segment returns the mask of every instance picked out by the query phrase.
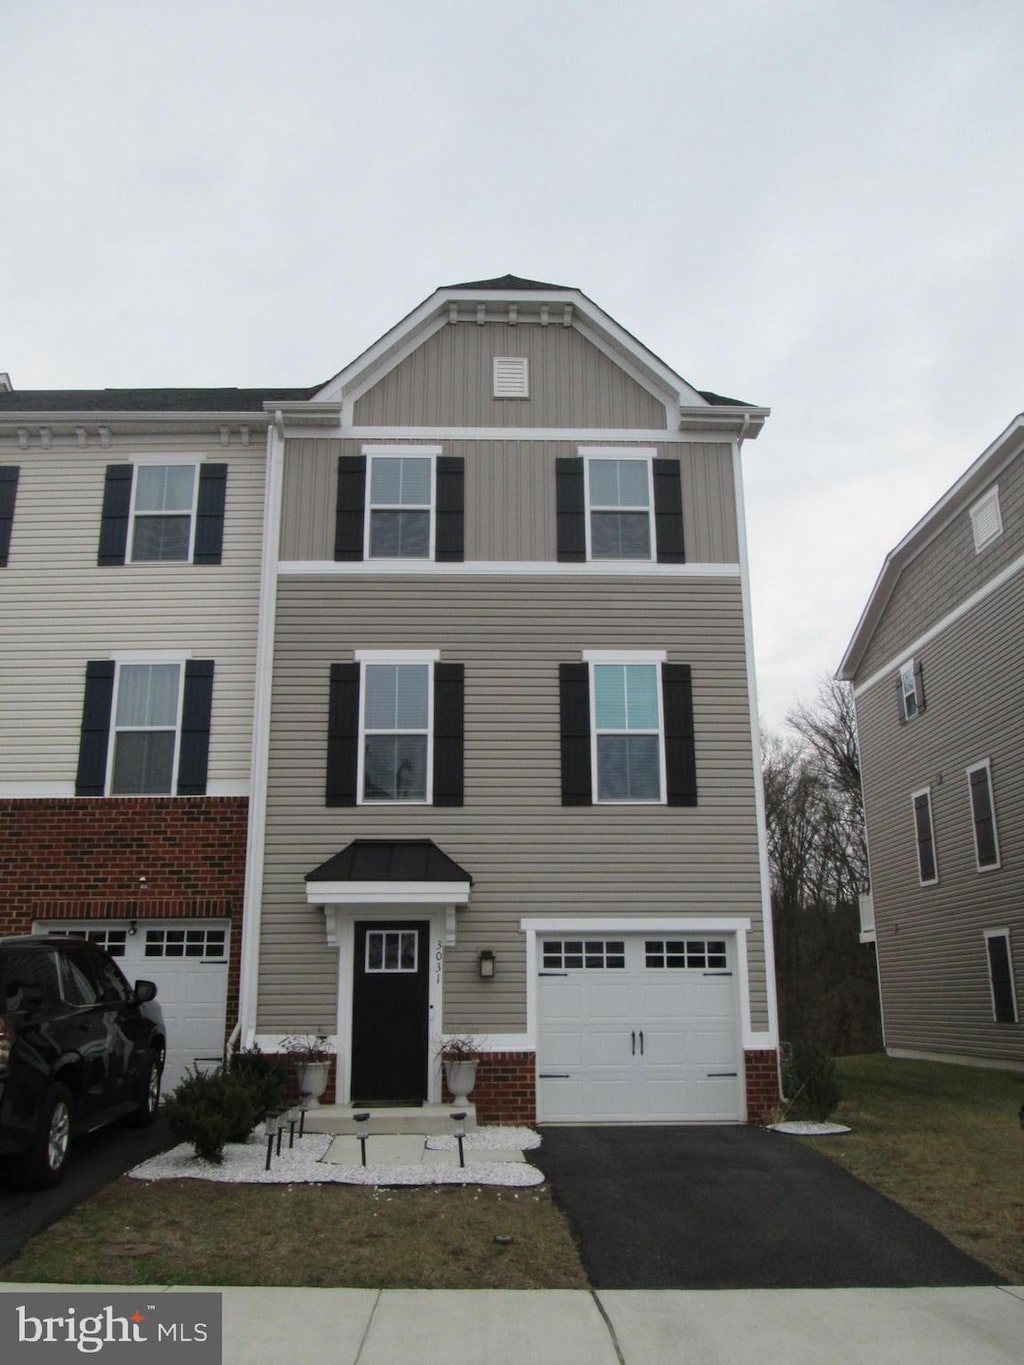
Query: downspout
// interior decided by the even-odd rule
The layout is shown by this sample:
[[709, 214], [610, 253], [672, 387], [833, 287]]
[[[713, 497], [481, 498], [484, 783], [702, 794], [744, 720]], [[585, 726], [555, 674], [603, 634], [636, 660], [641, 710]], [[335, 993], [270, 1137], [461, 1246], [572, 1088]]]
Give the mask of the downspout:
[[284, 454], [284, 424], [281, 409], [277, 409], [268, 428], [258, 624], [251, 755], [251, 786], [249, 808], [238, 1020], [231, 1036], [233, 1042], [240, 1037], [245, 1048], [252, 1045], [255, 1038], [258, 1000], [257, 996], [261, 927], [261, 911], [269, 757], [269, 738], [277, 591], [277, 575]]
[[782, 1063], [778, 1032], [778, 1012], [770, 870], [768, 851], [766, 811], [761, 763], [761, 741], [754, 648], [749, 566], [741, 459], [742, 443], [750, 425], [750, 414], [744, 414], [740, 431], [733, 444], [733, 460], [743, 611], [754, 786], [762, 908], [762, 927], [765, 973], [765, 986], [769, 1036], [775, 1051], [779, 1095], [782, 1096]]

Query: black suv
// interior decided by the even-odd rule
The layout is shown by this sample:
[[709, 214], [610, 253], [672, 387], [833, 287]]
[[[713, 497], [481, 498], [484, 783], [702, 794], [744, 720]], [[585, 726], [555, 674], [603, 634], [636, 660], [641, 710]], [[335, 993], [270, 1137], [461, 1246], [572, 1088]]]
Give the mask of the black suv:
[[116, 963], [96, 944], [68, 936], [0, 937], [0, 1156], [19, 1182], [36, 1188], [56, 1184], [63, 1174], [73, 1134], [92, 1131], [127, 1114], [140, 1125], [152, 1124], [159, 1103], [161, 1075], [166, 1048], [166, 1033], [154, 983], [140, 980], [130, 988]]

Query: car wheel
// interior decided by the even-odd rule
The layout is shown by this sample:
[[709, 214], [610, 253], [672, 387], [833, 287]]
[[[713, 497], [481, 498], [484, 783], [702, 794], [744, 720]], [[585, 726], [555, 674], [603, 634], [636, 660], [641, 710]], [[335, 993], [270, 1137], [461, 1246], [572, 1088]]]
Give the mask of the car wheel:
[[54, 1186], [61, 1180], [70, 1152], [73, 1111], [71, 1092], [63, 1084], [55, 1083], [50, 1088], [40, 1109], [39, 1126], [31, 1147], [22, 1159], [20, 1173], [23, 1184], [31, 1188], [46, 1188]]
[[163, 1064], [163, 1054], [153, 1054], [150, 1059], [146, 1071], [144, 1084], [140, 1092], [139, 1102], [131, 1117], [132, 1125], [139, 1127], [148, 1127], [153, 1124], [159, 1107]]

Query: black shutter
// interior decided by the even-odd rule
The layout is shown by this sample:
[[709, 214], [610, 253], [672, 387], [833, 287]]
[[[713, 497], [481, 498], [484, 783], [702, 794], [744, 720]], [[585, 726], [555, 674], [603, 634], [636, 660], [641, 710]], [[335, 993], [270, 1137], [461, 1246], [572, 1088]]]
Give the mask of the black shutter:
[[6, 567], [8, 560], [19, 472], [19, 466], [0, 466], [0, 567]]
[[434, 747], [433, 802], [435, 806], [462, 806], [464, 798], [464, 665], [460, 663], [437, 662], [434, 668]]
[[125, 564], [133, 477], [133, 465], [108, 465], [106, 471], [98, 556], [97, 561], [99, 566], [121, 565]]
[[220, 564], [222, 557], [223, 533], [227, 475], [227, 465], [222, 463], [200, 464], [196, 528], [193, 562], [197, 564]]
[[582, 457], [570, 457], [556, 459], [556, 509], [557, 531], [557, 558], [559, 562], [586, 562], [586, 549], [584, 485], [584, 467]]
[[336, 561], [358, 561], [363, 559], [366, 488], [366, 456], [343, 457], [338, 458], [338, 478], [334, 557]]
[[106, 769], [115, 673], [115, 663], [111, 660], [87, 662], [80, 740], [79, 756], [75, 790], [76, 796], [104, 796]]
[[1004, 935], [992, 935], [986, 939], [993, 1000], [994, 1021], [998, 1023], [1017, 1023], [1008, 938]]
[[464, 558], [464, 460], [460, 457], [438, 457], [436, 463], [436, 516], [435, 559], [439, 562], [462, 562]]
[[924, 883], [935, 882], [937, 873], [934, 844], [931, 822], [931, 809], [930, 796], [926, 793], [921, 793], [914, 798], [914, 806], [920, 880]]
[[569, 663], [559, 665], [561, 752], [562, 805], [592, 805], [589, 665], [585, 663]]
[[326, 806], [351, 806], [357, 804], [360, 664], [354, 663], [331, 664], [327, 755]]
[[906, 711], [906, 705], [903, 684], [902, 673], [898, 672], [896, 678], [896, 685], [898, 704], [898, 720], [901, 725], [905, 725], [908, 719]]
[[973, 820], [975, 833], [978, 865], [982, 867], [991, 867], [998, 863], [998, 855], [996, 843], [994, 816], [989, 770], [983, 766], [972, 771], [969, 776]]
[[667, 781], [667, 805], [693, 806], [698, 805], [691, 669], [689, 665], [666, 663], [662, 665], [662, 679]]
[[913, 666], [915, 697], [918, 712], [922, 712], [925, 708], [925, 698], [923, 684], [923, 667], [920, 659], [915, 659]]
[[657, 559], [659, 563], [680, 564], [685, 562], [680, 464], [676, 459], [656, 458], [652, 462], [654, 495]]
[[206, 794], [214, 669], [213, 660], [187, 660], [185, 666], [184, 690], [177, 790], [178, 796], [200, 796]]

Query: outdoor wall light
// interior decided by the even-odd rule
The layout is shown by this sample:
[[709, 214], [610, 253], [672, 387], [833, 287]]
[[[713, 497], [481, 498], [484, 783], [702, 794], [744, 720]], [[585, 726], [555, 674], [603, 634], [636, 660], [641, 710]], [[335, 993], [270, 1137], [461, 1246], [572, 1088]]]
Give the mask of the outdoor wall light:
[[479, 951], [478, 963], [479, 975], [481, 979], [490, 979], [495, 976], [496, 960], [494, 950], [483, 949]]

